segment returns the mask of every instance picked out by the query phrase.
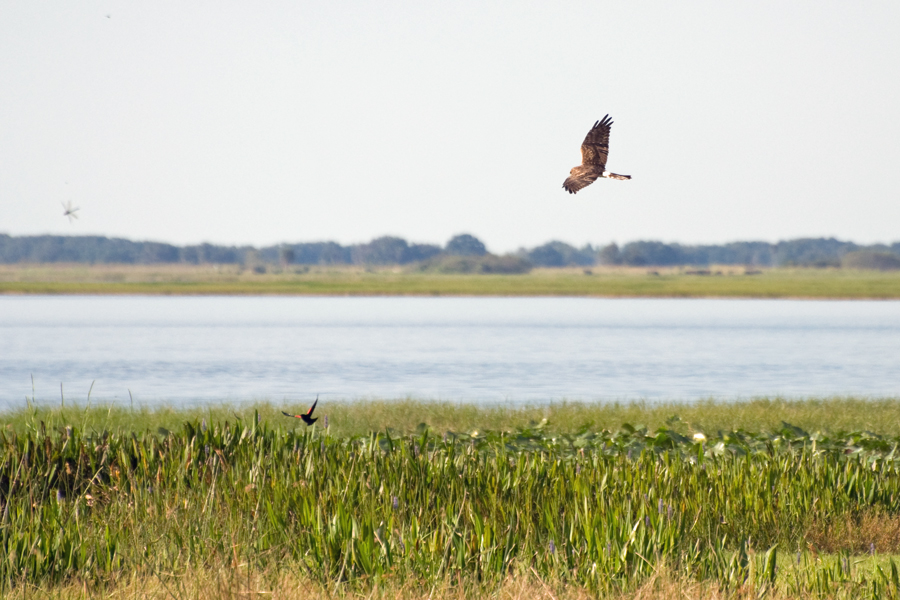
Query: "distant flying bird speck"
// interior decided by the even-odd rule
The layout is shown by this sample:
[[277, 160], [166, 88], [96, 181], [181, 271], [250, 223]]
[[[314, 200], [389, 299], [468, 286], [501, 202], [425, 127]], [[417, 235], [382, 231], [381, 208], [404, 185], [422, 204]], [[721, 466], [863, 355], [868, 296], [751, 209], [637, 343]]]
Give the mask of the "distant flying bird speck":
[[63, 216], [68, 217], [70, 224], [73, 220], [78, 218], [76, 212], [81, 209], [78, 207], [73, 207], [71, 201], [66, 202], [62, 204], [64, 211]]
[[604, 171], [608, 157], [610, 129], [613, 122], [607, 114], [601, 121], [597, 121], [587, 135], [581, 147], [582, 159], [582, 164], [571, 169], [570, 175], [562, 185], [565, 190], [572, 194], [592, 183], [600, 177], [623, 180], [631, 179], [631, 175], [621, 175]]

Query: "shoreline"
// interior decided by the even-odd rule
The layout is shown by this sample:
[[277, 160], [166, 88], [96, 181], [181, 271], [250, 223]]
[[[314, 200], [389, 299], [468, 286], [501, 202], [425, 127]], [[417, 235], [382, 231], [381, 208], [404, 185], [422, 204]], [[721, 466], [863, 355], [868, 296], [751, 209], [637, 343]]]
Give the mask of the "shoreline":
[[730, 266], [711, 269], [702, 274], [683, 268], [628, 268], [612, 267], [537, 269], [527, 274], [440, 274], [403, 271], [394, 267], [380, 269], [308, 267], [293, 269], [274, 269], [261, 273], [236, 266], [147, 265], [0, 265], [0, 295], [239, 295], [330, 296], [577, 297], [616, 298], [775, 298], [783, 299], [888, 300], [900, 299], [900, 271], [857, 271], [841, 269], [771, 269], [759, 271]]

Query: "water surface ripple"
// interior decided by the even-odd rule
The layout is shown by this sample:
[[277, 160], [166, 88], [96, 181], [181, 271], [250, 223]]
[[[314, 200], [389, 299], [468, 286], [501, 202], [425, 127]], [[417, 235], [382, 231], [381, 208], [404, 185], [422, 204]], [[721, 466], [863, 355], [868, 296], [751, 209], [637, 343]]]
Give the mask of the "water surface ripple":
[[833, 395], [900, 396], [900, 301], [879, 301], [537, 298], [38, 296], [0, 296], [0, 409], [23, 405], [32, 394], [32, 374], [38, 402], [59, 402], [61, 382], [67, 398], [84, 404], [93, 380], [92, 401], [129, 403], [129, 389], [139, 404], [304, 400], [318, 393], [331, 398], [406, 397], [484, 402], [545, 402], [566, 399], [591, 400], [737, 398], [777, 394], [790, 396]]

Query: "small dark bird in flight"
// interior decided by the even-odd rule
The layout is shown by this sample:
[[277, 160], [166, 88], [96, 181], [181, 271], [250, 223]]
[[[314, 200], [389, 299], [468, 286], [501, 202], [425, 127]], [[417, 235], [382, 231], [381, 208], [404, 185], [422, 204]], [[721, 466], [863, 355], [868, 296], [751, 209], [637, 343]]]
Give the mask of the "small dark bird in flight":
[[312, 418], [312, 414], [317, 405], [318, 397], [310, 408], [307, 413], [299, 415], [293, 415], [282, 411], [283, 415], [294, 418], [298, 418], [302, 420], [308, 426], [313, 424], [319, 418]]
[[76, 212], [81, 209], [78, 207], [73, 207], [71, 201], [62, 204], [64, 211], [63, 215], [68, 217], [70, 224], [73, 220], [78, 218]]
[[631, 175], [621, 175], [605, 171], [606, 163], [608, 158], [610, 129], [613, 122], [607, 114], [601, 121], [597, 121], [587, 135], [581, 147], [582, 157], [582, 164], [571, 169], [570, 175], [563, 184], [564, 189], [572, 194], [592, 183], [600, 177], [623, 180], [631, 179]]

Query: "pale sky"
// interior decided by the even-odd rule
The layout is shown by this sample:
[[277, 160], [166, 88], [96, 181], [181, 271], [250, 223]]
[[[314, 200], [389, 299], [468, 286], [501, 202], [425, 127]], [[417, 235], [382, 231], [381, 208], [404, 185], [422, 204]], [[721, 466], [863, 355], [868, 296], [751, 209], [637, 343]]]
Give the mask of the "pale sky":
[[[267, 244], [324, 240], [353, 243], [393, 234], [415, 242], [444, 244], [454, 233], [471, 232], [498, 253], [557, 239], [576, 245], [648, 239], [696, 244], [827, 236], [864, 243], [900, 241], [900, 1], [613, 2], [452, 0], [177, 2], [0, 0], [0, 234], [97, 234], [178, 243]], [[560, 188], [570, 168], [580, 163], [579, 147], [590, 126], [608, 112], [614, 120], [608, 169], [633, 176], [631, 181], [600, 180], [572, 197]], [[70, 225], [60, 204], [70, 200], [82, 218]]]

